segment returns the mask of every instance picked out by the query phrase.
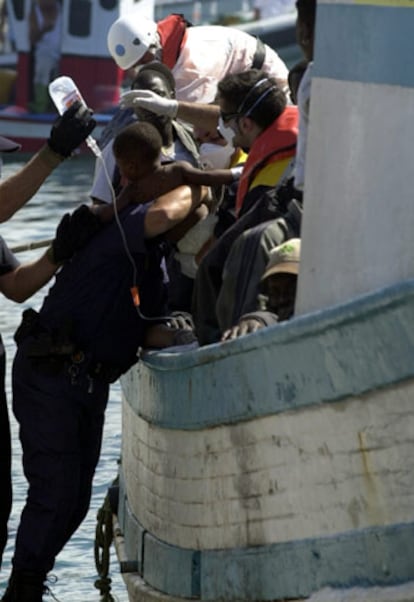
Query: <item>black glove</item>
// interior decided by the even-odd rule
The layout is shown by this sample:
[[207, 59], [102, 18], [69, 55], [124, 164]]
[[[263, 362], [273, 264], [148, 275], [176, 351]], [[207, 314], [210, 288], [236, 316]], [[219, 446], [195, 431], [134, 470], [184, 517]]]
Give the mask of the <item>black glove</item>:
[[68, 110], [55, 121], [51, 129], [50, 136], [47, 142], [50, 148], [56, 153], [64, 157], [69, 157], [72, 153], [88, 136], [96, 126], [96, 122], [92, 117], [93, 112], [77, 100], [70, 106]]
[[56, 234], [51, 246], [49, 257], [53, 263], [59, 264], [72, 257], [74, 253], [83, 247], [102, 226], [100, 219], [92, 213], [86, 205], [82, 205], [71, 214], [68, 213], [64, 215], [57, 227]]

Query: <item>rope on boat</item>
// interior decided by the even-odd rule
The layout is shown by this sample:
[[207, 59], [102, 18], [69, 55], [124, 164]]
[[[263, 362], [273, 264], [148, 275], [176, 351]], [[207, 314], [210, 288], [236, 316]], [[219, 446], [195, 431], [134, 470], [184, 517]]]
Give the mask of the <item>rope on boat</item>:
[[99, 577], [94, 584], [97, 589], [99, 589], [101, 597], [101, 602], [116, 602], [111, 593], [111, 578], [108, 578], [110, 561], [110, 547], [113, 540], [112, 515], [112, 511], [109, 500], [109, 495], [107, 494], [102, 506], [98, 511], [97, 516], [97, 523], [95, 535], [95, 544], [94, 548], [95, 558], [95, 564]]

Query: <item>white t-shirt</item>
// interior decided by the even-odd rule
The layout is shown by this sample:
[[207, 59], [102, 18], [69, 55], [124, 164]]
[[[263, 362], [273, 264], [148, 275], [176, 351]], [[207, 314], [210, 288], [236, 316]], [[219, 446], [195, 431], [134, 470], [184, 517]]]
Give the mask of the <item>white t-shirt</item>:
[[[256, 38], [243, 31], [230, 27], [206, 25], [188, 28], [186, 41], [181, 51], [177, 62], [172, 70], [176, 83], [176, 99], [184, 101], [209, 103], [213, 101], [216, 95], [217, 83], [225, 76], [229, 74], [238, 73], [251, 68], [257, 44]], [[288, 70], [285, 64], [275, 51], [267, 45], [265, 59], [262, 69], [274, 77], [286, 88]]]

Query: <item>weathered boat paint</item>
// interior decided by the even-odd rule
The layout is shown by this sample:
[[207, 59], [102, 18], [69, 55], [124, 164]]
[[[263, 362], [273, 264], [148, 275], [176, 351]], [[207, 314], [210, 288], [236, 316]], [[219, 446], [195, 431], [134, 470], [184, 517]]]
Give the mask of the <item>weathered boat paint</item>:
[[172, 596], [210, 600], [277, 600], [308, 597], [320, 588], [400, 584], [414, 579], [414, 478], [407, 462], [414, 451], [412, 436], [414, 421], [412, 409], [414, 365], [414, 282], [408, 282], [321, 312], [317, 312], [224, 345], [214, 345], [188, 354], [172, 355], [161, 353], [150, 356], [123, 378], [124, 403], [121, 493], [118, 524], [125, 535], [125, 553], [148, 585]]
[[414, 339], [414, 264], [412, 252], [413, 217], [412, 204], [413, 77], [403, 65], [412, 53], [413, 38], [407, 34], [413, 13], [407, 0], [321, 1], [318, 5], [314, 77], [312, 83], [302, 236], [302, 254], [295, 319], [242, 339], [180, 355], [161, 353], [148, 356], [123, 379], [123, 438], [119, 516], [124, 556], [137, 571], [126, 576], [127, 583], [135, 582], [132, 600], [209, 600], [262, 601], [309, 598], [313, 602], [414, 601], [414, 479], [410, 464], [413, 455]]

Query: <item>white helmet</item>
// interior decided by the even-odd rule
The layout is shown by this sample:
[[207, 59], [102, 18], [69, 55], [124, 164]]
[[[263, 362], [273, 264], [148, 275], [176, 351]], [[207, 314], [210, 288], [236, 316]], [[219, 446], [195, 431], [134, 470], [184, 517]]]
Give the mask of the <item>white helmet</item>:
[[157, 23], [144, 17], [134, 17], [130, 14], [119, 18], [112, 24], [108, 32], [107, 41], [109, 51], [118, 66], [124, 70], [128, 69], [138, 62], [152, 45], [156, 45], [158, 40], [157, 31]]

